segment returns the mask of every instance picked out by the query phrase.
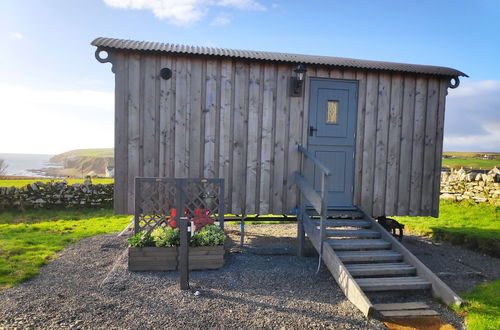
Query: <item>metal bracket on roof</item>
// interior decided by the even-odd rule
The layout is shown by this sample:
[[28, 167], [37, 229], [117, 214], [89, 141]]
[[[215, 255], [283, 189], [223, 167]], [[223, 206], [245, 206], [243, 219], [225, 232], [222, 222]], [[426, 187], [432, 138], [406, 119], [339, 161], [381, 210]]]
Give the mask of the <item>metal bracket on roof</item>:
[[459, 77], [457, 76], [450, 78], [449, 88], [454, 89], [458, 87], [460, 83]]
[[[112, 66], [111, 70], [114, 74], [115, 72], [115, 70], [113, 62], [113, 58], [109, 50], [104, 49], [100, 47], [98, 47], [95, 52], [95, 58], [101, 63], [111, 63]], [[106, 55], [107, 56], [103, 57], [102, 56], [104, 52]]]

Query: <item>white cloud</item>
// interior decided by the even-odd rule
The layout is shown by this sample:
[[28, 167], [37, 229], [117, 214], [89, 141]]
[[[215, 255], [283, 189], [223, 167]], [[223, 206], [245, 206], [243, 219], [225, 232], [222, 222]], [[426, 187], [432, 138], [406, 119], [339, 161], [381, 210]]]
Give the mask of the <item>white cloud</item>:
[[455, 151], [455, 150], [462, 151], [489, 151], [496, 152], [500, 151], [500, 124], [485, 124], [484, 126], [485, 134], [457, 136], [459, 135], [444, 136], [444, 143], [447, 148], [446, 150]]
[[187, 26], [200, 21], [207, 13], [210, 7], [214, 6], [232, 8], [240, 10], [266, 10], [264, 6], [254, 0], [103, 0], [106, 4], [114, 8], [142, 10], [151, 10], [158, 19], [167, 19], [172, 23], [176, 25]]
[[215, 26], [222, 26], [226, 25], [230, 23], [232, 18], [231, 15], [230, 15], [226, 13], [221, 13], [213, 19], [210, 25]]
[[19, 32], [13, 32], [12, 34], [11, 32], [11, 36], [10, 34], [11, 39], [23, 40], [25, 38], [24, 35]]
[[0, 84], [0, 103], [2, 128], [0, 132], [0, 152], [25, 153], [45, 153], [54, 154], [73, 149], [91, 147], [113, 147], [114, 94], [89, 90], [55, 90], [39, 89], [18, 85]]
[[496, 80], [474, 81], [464, 80], [457, 89], [450, 89], [447, 100], [444, 141], [444, 149], [450, 151], [500, 151], [500, 81]]

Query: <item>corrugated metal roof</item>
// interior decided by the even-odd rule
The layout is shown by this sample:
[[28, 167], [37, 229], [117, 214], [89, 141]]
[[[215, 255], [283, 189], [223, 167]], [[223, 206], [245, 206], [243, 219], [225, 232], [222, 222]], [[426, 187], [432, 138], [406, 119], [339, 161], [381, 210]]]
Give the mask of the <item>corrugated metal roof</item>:
[[306, 55], [257, 51], [226, 49], [222, 48], [179, 45], [166, 43], [138, 41], [100, 37], [94, 40], [91, 45], [103, 48], [129, 50], [148, 52], [157, 52], [187, 54], [228, 57], [259, 60], [283, 62], [337, 66], [348, 68], [356, 68], [389, 71], [395, 71], [417, 73], [439, 75], [454, 77], [457, 76], [463, 76], [468, 77], [465, 73], [451, 68], [435, 66], [408, 64], [391, 62], [375, 61], [335, 57]]

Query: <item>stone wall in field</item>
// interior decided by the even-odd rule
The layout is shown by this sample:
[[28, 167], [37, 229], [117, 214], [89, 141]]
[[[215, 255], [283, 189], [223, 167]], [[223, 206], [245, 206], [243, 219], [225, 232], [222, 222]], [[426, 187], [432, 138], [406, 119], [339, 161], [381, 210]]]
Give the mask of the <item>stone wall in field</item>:
[[463, 169], [457, 170], [451, 170], [451, 172], [441, 172], [441, 193], [440, 198], [442, 199], [458, 201], [469, 200], [479, 203], [484, 202], [500, 203], [500, 170], [496, 167], [484, 175], [484, 173], [479, 173], [467, 172]]
[[59, 182], [50, 182], [46, 183], [40, 182], [36, 182], [23, 187], [0, 187], [0, 209], [20, 209], [43, 208], [91, 208], [112, 207], [113, 203], [113, 184], [92, 184], [89, 179], [83, 184], [78, 184], [68, 185], [65, 181]]

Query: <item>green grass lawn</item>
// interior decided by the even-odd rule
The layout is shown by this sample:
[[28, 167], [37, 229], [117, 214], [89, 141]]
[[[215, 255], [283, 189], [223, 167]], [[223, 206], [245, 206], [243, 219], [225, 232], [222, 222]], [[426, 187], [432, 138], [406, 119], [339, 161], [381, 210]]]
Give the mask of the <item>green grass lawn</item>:
[[467, 302], [463, 307], [456, 308], [457, 312], [465, 316], [468, 330], [482, 330], [489, 329], [493, 330], [500, 329], [500, 280], [489, 282], [475, 287], [470, 293], [462, 294], [462, 298]]
[[[62, 179], [18, 179], [20, 180], [15, 179], [13, 180], [0, 180], [0, 186], [8, 187], [13, 186], [18, 187], [22, 187], [35, 182], [42, 181], [40, 182], [62, 181]], [[114, 179], [110, 178], [107, 178], [103, 179], [92, 179], [92, 183], [95, 184], [107, 184], [114, 183]], [[68, 184], [83, 183], [85, 179], [67, 179]]]
[[[453, 168], [457, 169], [462, 167], [466, 168], [483, 169], [491, 169], [496, 166], [500, 168], [500, 153], [476, 152], [443, 152], [443, 155], [446, 155], [455, 157], [457, 158], [442, 158], [442, 166], [447, 167]], [[480, 159], [485, 154], [489, 155], [491, 159]]]
[[461, 245], [473, 250], [491, 255], [496, 257], [500, 257], [500, 207], [484, 203], [478, 204], [467, 202], [458, 203], [447, 201], [441, 201], [440, 206], [440, 214], [439, 218], [427, 217], [395, 217], [397, 220], [405, 225], [405, 229], [420, 235], [425, 235], [437, 240], [445, 240], [457, 245]]
[[[440, 201], [440, 218], [424, 217], [395, 217], [399, 221], [405, 224], [405, 229], [418, 234], [432, 237], [433, 239], [446, 241], [498, 257], [500, 253], [500, 207], [487, 204], [473, 204], [469, 202], [458, 203], [446, 201]], [[464, 306], [456, 308], [457, 312], [465, 316], [468, 330], [489, 329], [500, 329], [500, 280], [481, 284], [468, 293], [460, 295], [467, 302]]]
[[442, 166], [451, 168], [458, 169], [462, 167], [465, 168], [484, 169], [489, 170], [496, 166], [500, 168], [500, 161], [496, 160], [471, 159], [470, 159], [453, 158], [455, 159], [442, 159]]
[[13, 286], [39, 273], [40, 267], [55, 257], [56, 252], [61, 250], [68, 245], [86, 237], [123, 230], [129, 222], [130, 216], [126, 215], [113, 215], [112, 210], [74, 210], [70, 211], [62, 210], [36, 210], [21, 212], [0, 212], [0, 289]]

